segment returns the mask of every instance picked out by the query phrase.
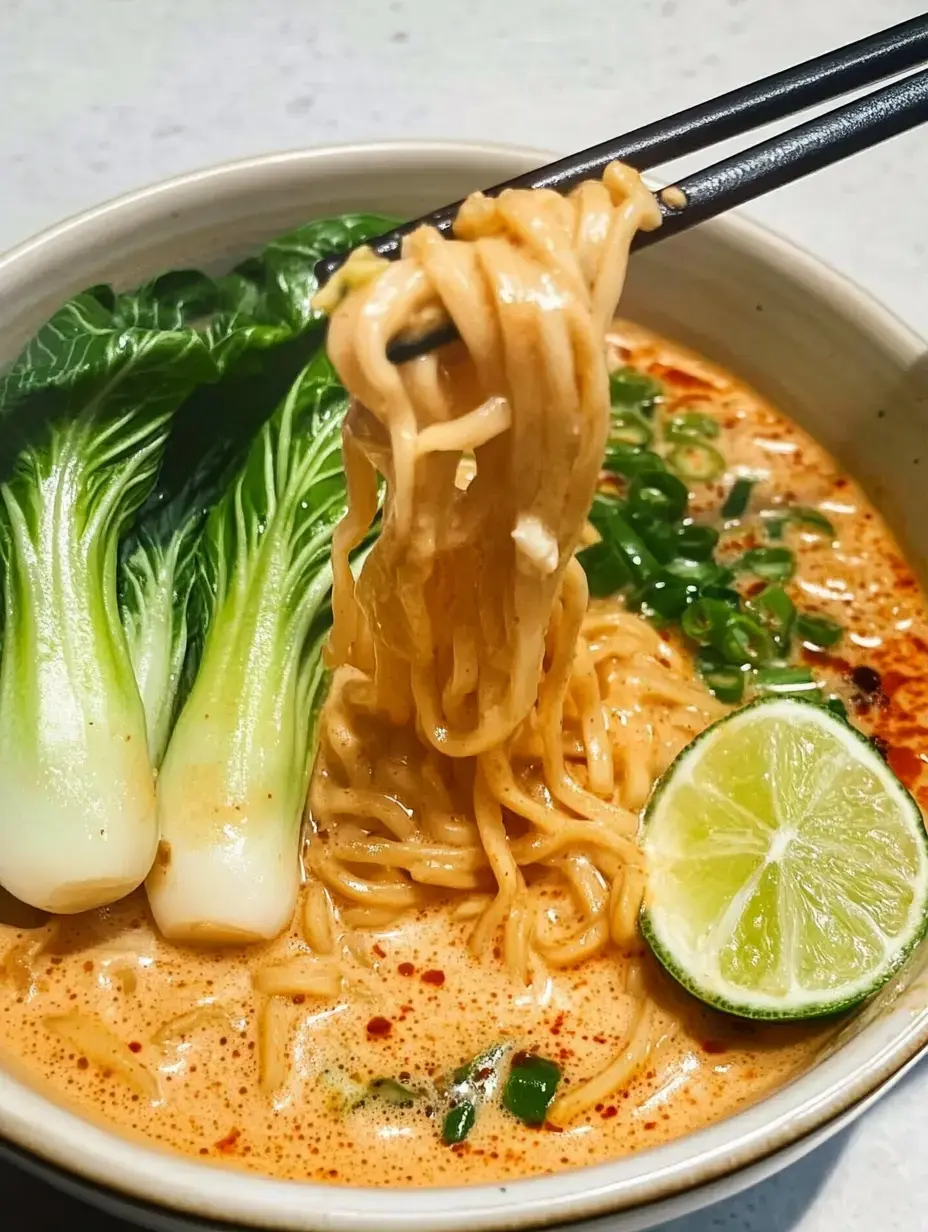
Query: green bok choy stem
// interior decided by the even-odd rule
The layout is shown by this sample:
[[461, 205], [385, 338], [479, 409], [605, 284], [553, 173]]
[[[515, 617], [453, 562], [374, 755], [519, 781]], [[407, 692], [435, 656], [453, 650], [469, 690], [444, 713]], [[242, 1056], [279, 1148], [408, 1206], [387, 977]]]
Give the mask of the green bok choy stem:
[[331, 535], [345, 509], [346, 493], [341, 457], [341, 426], [348, 401], [325, 355], [313, 358], [253, 443], [243, 467], [209, 518], [201, 542], [190, 619], [201, 622], [202, 659], [171, 738], [157, 784], [161, 846], [146, 888], [161, 933], [172, 940], [240, 943], [275, 937], [291, 920], [299, 885], [299, 833], [314, 748], [313, 732], [325, 676], [320, 655], [330, 615]]
[[208, 349], [195, 331], [125, 328], [105, 299], [85, 292], [56, 313], [0, 381], [0, 406], [4, 421], [4, 480], [0, 486], [0, 551], [3, 567], [3, 649], [0, 670], [0, 883], [15, 896], [36, 907], [60, 913], [79, 912], [114, 901], [136, 887], [148, 872], [157, 843], [153, 769], [147, 747], [145, 717], [117, 607], [118, 536], [154, 483], [174, 412], [195, 386], [215, 379], [216, 370]]

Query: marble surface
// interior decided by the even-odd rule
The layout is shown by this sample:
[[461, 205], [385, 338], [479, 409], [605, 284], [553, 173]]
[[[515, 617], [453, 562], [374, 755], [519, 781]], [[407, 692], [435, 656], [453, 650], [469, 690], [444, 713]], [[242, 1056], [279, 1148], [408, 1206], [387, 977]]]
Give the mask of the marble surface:
[[[260, 0], [0, 0], [0, 251], [61, 218], [128, 189], [222, 160], [311, 144], [394, 137], [488, 138], [565, 151], [584, 146], [920, 12], [921, 5], [902, 0], [473, 0], [460, 7], [440, 0]], [[918, 1232], [928, 1226], [928, 1154], [924, 1149], [928, 1071], [923, 1065], [852, 1129], [782, 1175], [733, 1200], [665, 1227], [664, 1232]], [[846, 272], [928, 337], [928, 132], [914, 132], [755, 204], [749, 212]], [[0, 1166], [4, 1232], [50, 1232], [66, 1221], [108, 1232], [120, 1228]]]

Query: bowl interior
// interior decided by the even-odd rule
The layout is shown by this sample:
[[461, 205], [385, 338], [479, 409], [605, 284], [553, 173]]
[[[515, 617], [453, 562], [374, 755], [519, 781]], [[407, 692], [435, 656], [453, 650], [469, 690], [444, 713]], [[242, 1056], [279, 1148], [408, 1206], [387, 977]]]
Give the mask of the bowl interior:
[[[925, 983], [926, 946], [899, 980], [847, 1026], [816, 1067], [762, 1103], [723, 1123], [651, 1152], [574, 1173], [499, 1186], [400, 1193], [341, 1189], [268, 1181], [180, 1160], [87, 1125], [8, 1067], [0, 1075], [0, 1134], [19, 1146], [94, 1181], [198, 1215], [258, 1226], [352, 1230], [494, 1228], [538, 1225], [662, 1200], [757, 1160], [821, 1126], [873, 1091], [928, 1041]], [[621, 312], [727, 366], [812, 432], [864, 485], [901, 539], [913, 565], [923, 575], [928, 539], [924, 471], [928, 469], [928, 364], [920, 341], [841, 278], [767, 232], [734, 220], [724, 219], [635, 256]], [[73, 291], [105, 280], [125, 287], [172, 266], [219, 268], [307, 218], [350, 209], [377, 210], [408, 217], [544, 162], [538, 152], [436, 143], [313, 151], [241, 163], [148, 190], [73, 220], [0, 259], [0, 359], [10, 358], [38, 324]]]

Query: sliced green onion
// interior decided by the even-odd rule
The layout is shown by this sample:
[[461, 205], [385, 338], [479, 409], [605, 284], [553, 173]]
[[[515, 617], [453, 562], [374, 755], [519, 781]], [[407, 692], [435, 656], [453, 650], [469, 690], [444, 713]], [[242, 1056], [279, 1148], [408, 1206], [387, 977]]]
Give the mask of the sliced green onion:
[[647, 472], [666, 470], [665, 462], [658, 454], [651, 451], [630, 446], [626, 444], [612, 443], [607, 445], [602, 469], [629, 478]]
[[386, 1077], [372, 1080], [369, 1085], [370, 1094], [375, 1096], [392, 1105], [399, 1107], [411, 1107], [421, 1093], [414, 1090], [391, 1078]]
[[656, 403], [663, 395], [663, 387], [659, 381], [628, 366], [624, 366], [611, 373], [609, 378], [611, 403], [614, 408], [623, 407], [635, 409], [649, 417], [653, 416]]
[[714, 447], [699, 441], [690, 441], [677, 445], [668, 453], [666, 461], [669, 467], [685, 481], [703, 483], [707, 483], [717, 478], [724, 472], [725, 464], [723, 457]]
[[833, 524], [820, 510], [810, 507], [792, 506], [789, 513], [789, 521], [808, 529], [816, 530], [823, 536], [832, 540], [836, 538], [836, 532]]
[[766, 666], [776, 657], [776, 648], [771, 636], [758, 622], [748, 615], [739, 613], [730, 613], [726, 622], [719, 632], [714, 644], [726, 662], [739, 666]]
[[764, 694], [802, 696], [810, 698], [821, 698], [820, 687], [808, 668], [772, 667], [758, 670], [753, 678], [756, 689]]
[[745, 685], [745, 674], [742, 669], [722, 662], [716, 654], [705, 650], [700, 656], [697, 663], [701, 675], [708, 688], [720, 701], [731, 704], [739, 702], [743, 697]]
[[812, 507], [793, 506], [786, 509], [775, 509], [763, 511], [761, 517], [769, 538], [776, 540], [782, 539], [787, 526], [792, 524], [815, 531], [823, 537], [832, 540], [836, 538], [836, 531], [832, 522], [820, 511]]
[[788, 547], [762, 547], [747, 550], [734, 564], [735, 570], [750, 572], [768, 581], [781, 581], [790, 579], [795, 571], [795, 555]]
[[828, 648], [838, 643], [843, 636], [844, 630], [840, 624], [824, 616], [805, 613], [801, 613], [796, 617], [795, 628], [796, 634], [801, 640], [819, 648]]
[[659, 563], [644, 542], [616, 507], [611, 507], [603, 527], [599, 529], [604, 541], [622, 554], [625, 563], [634, 580], [640, 584], [645, 582], [659, 569]]
[[653, 518], [645, 514], [629, 509], [627, 516], [633, 528], [641, 537], [645, 544], [660, 563], [665, 564], [678, 557], [679, 553], [676, 534], [676, 527], [671, 523]]
[[476, 1118], [476, 1106], [471, 1100], [464, 1100], [449, 1109], [444, 1118], [442, 1128], [442, 1141], [447, 1145], [454, 1145], [465, 1140], [473, 1128]]
[[625, 503], [620, 498], [609, 493], [597, 492], [594, 496], [588, 516], [589, 520], [599, 533], [601, 537], [605, 534], [612, 512], [625, 510]]
[[763, 591], [746, 602], [746, 606], [749, 612], [756, 617], [772, 636], [778, 649], [785, 653], [788, 647], [790, 635], [795, 618], [795, 606], [787, 593], [781, 586], [769, 585]]
[[701, 596], [703, 597], [721, 600], [731, 609], [739, 611], [741, 607], [742, 598], [739, 592], [720, 582], [714, 582], [704, 586], [701, 591]]
[[687, 608], [683, 614], [681, 623], [684, 633], [693, 640], [703, 645], [708, 645], [714, 642], [732, 615], [732, 608], [721, 599], [701, 596]]
[[685, 411], [672, 416], [665, 424], [664, 433], [666, 439], [675, 442], [685, 442], [712, 439], [718, 437], [720, 430], [717, 420], [710, 416], [701, 412]]
[[610, 443], [640, 448], [647, 446], [653, 438], [653, 428], [638, 410], [627, 408], [614, 408], [611, 415], [611, 425], [609, 435]]
[[702, 590], [706, 586], [719, 584], [728, 577], [727, 572], [718, 566], [714, 560], [705, 560], [701, 561], [681, 559], [674, 559], [665, 566], [665, 570], [668, 574]]
[[652, 518], [669, 522], [677, 521], [685, 511], [689, 495], [687, 488], [680, 479], [666, 471], [653, 471], [638, 474], [631, 482], [628, 493], [628, 502], [630, 509], [637, 513], [642, 513]]
[[685, 582], [666, 575], [663, 570], [659, 575], [648, 583], [635, 597], [633, 602], [640, 607], [645, 616], [662, 624], [677, 620], [686, 609], [691, 597], [691, 589]]
[[560, 1067], [552, 1061], [534, 1054], [520, 1053], [514, 1060], [502, 1093], [502, 1101], [507, 1110], [529, 1126], [540, 1126], [544, 1124], [548, 1109], [554, 1098], [561, 1075]]
[[579, 551], [576, 556], [586, 574], [590, 595], [597, 598], [610, 596], [618, 592], [631, 581], [631, 574], [622, 556], [610, 545], [604, 542], [599, 542]]
[[750, 502], [751, 494], [756, 480], [743, 477], [735, 480], [721, 508], [722, 517], [726, 519], [734, 519], [742, 517], [746, 511]]
[[701, 561], [711, 559], [718, 542], [719, 534], [715, 528], [706, 525], [695, 523], [678, 526], [674, 532], [678, 554], [688, 560]]

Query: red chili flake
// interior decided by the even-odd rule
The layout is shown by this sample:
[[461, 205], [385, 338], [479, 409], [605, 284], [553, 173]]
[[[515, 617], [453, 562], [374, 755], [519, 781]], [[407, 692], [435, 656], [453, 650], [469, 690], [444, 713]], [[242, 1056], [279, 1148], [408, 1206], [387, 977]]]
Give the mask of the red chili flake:
[[386, 953], [383, 949], [379, 944], [375, 944], [372, 948], [374, 953], [377, 957], [382, 958], [386, 957]]
[[707, 381], [693, 373], [688, 372], [675, 366], [658, 363], [653, 363], [649, 370], [651, 374], [672, 384], [686, 388], [711, 390], [712, 386]]
[[237, 1128], [233, 1127], [225, 1137], [220, 1139], [214, 1144], [216, 1149], [223, 1153], [229, 1153], [235, 1150], [237, 1144], [241, 1136], [241, 1130]]
[[399, 964], [397, 969], [399, 974], [406, 976], [411, 976], [415, 973], [415, 968], [413, 964], [409, 962], [404, 962]]
[[94, 963], [90, 960], [84, 962], [83, 966], [83, 970], [88, 973], [92, 972], [94, 968]]
[[131, 1041], [128, 1045], [130, 1051], [137, 1054], [142, 1050], [142, 1044], [137, 1041]]
[[89, 1066], [89, 1062], [87, 1058], [82, 1056], [77, 1059], [77, 1067], [81, 1070], [86, 1070]]
[[367, 1025], [367, 1032], [369, 1036], [382, 1037], [389, 1035], [392, 1029], [392, 1023], [387, 1018], [380, 1016], [376, 1016], [369, 1021]]
[[549, 1132], [559, 1133], [564, 1132], [564, 1127], [559, 1126], [547, 1120], [544, 1125], [544, 1129]]
[[563, 1025], [565, 1016], [563, 1012], [560, 1012], [557, 1016], [550, 1028], [550, 1033], [553, 1035], [558, 1036], [561, 1032]]
[[725, 1054], [728, 1050], [727, 1045], [719, 1041], [709, 1039], [702, 1042], [701, 1046], [703, 1051], [708, 1054], [716, 1055]]
[[445, 980], [445, 975], [443, 971], [435, 969], [431, 969], [423, 973], [421, 977], [422, 982], [436, 986], [440, 986], [444, 984]]
[[617, 1115], [617, 1108], [613, 1105], [609, 1105], [603, 1110], [602, 1117], [604, 1119], [611, 1119]]
[[601, 1035], [594, 1035], [593, 1040], [598, 1044], [604, 1044], [608, 1041]]
[[299, 1006], [305, 1003], [305, 995], [300, 993], [292, 995], [292, 1004]]
[[644, 1123], [644, 1130], [654, 1130], [657, 1126], [657, 1121], [649, 1121]]

